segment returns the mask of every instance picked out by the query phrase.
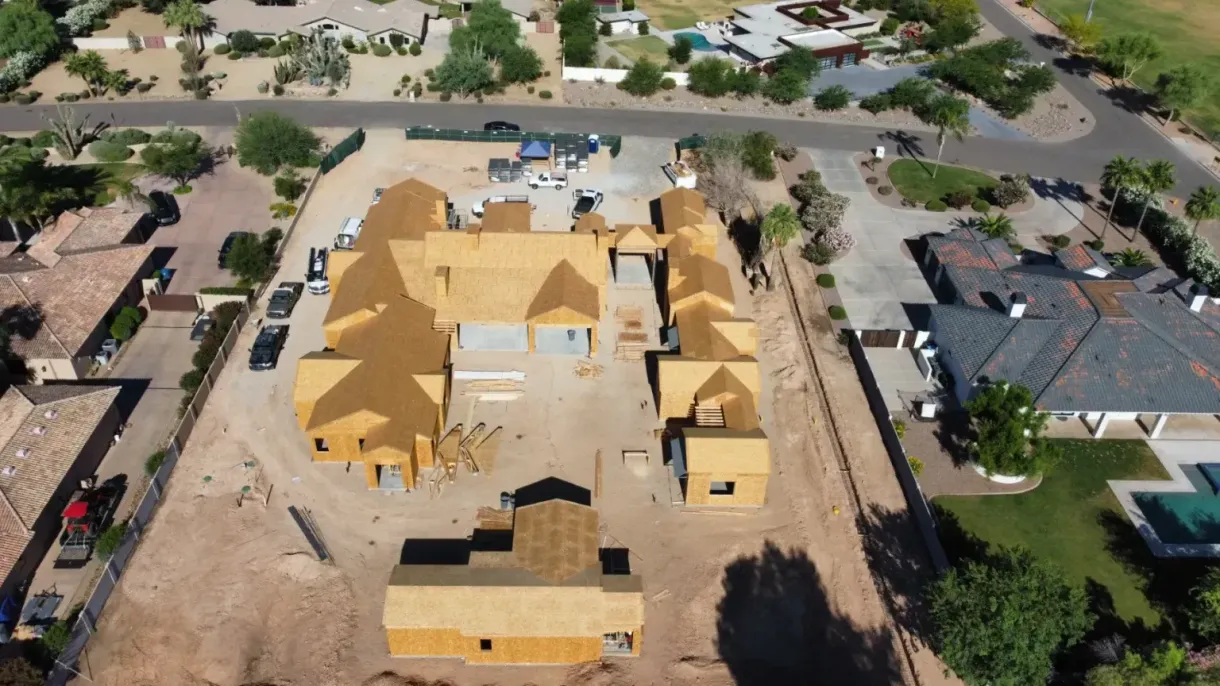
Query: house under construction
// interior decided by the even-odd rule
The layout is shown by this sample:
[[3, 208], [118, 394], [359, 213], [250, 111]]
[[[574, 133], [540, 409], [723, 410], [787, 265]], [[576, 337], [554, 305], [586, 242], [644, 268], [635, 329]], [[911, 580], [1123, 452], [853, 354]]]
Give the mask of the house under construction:
[[644, 616], [642, 577], [628, 573], [626, 549], [599, 550], [599, 519], [588, 490], [551, 478], [516, 491], [515, 506], [503, 502], [504, 511], [481, 512], [481, 524], [468, 541], [409, 540], [405, 543], [402, 563], [391, 572], [383, 613], [390, 655], [401, 657], [454, 657], [479, 664], [566, 664], [595, 661], [611, 655], [630, 656], [640, 653]]

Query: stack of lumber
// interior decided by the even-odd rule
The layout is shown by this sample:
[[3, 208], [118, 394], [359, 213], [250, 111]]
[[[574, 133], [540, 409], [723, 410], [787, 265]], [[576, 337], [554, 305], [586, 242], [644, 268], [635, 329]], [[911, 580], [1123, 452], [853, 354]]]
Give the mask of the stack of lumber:
[[467, 382], [461, 394], [465, 396], [473, 396], [480, 400], [513, 400], [523, 396], [524, 383], [520, 381], [504, 379], [506, 380], [475, 380]]
[[491, 475], [494, 470], [496, 458], [500, 443], [501, 427], [496, 427], [489, 432], [484, 423], [480, 423], [463, 437], [463, 425], [459, 424], [449, 431], [437, 446], [435, 467], [427, 479], [430, 497], [435, 498], [441, 495], [446, 483], [455, 483], [459, 465], [464, 466], [470, 473]]
[[462, 425], [458, 424], [449, 431], [439, 443], [436, 450], [436, 463], [428, 480], [430, 498], [434, 498], [440, 495], [446, 482], [453, 483], [456, 479], [462, 432]]
[[643, 359], [646, 351], [651, 348], [648, 342], [649, 337], [643, 326], [643, 318], [644, 314], [642, 308], [621, 306], [616, 308], [615, 315], [617, 329], [615, 353], [614, 357], [616, 361], [639, 361]]
[[604, 370], [602, 366], [585, 360], [578, 360], [573, 371], [574, 375], [578, 378], [586, 380], [591, 380], [600, 379]]

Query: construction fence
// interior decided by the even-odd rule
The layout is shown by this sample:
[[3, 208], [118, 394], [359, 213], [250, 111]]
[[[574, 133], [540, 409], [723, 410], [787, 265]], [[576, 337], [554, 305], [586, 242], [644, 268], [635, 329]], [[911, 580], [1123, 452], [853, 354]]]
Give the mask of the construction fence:
[[[250, 303], [246, 302], [232, 325], [204, 379], [178, 423], [165, 450], [165, 460], [152, 477], [148, 488], [128, 522], [125, 535], [113, 554], [104, 564], [102, 574], [91, 592], [72, 629], [69, 642], [57, 659], [46, 683], [50, 686], [64, 686], [74, 675], [81, 675], [81, 657], [91, 636], [96, 630], [98, 620], [108, 600], [114, 592], [123, 573], [133, 558], [142, 535], [151, 522], [169, 480], [216, 382], [231, 357], [244, 325], [250, 317]], [[88, 681], [91, 675], [83, 674]]]
[[333, 148], [321, 161], [320, 167], [322, 175], [328, 173], [350, 155], [360, 150], [365, 142], [365, 132], [361, 127], [360, 127]]
[[[555, 142], [557, 138], [572, 137], [587, 137], [592, 134], [576, 133], [558, 133], [515, 131], [495, 131], [448, 129], [440, 129], [429, 127], [409, 127], [405, 129], [406, 140], [434, 140], [483, 143], [517, 143], [531, 141]], [[597, 134], [602, 146], [606, 148], [612, 157], [616, 157], [621, 153], [622, 136], [603, 134]]]

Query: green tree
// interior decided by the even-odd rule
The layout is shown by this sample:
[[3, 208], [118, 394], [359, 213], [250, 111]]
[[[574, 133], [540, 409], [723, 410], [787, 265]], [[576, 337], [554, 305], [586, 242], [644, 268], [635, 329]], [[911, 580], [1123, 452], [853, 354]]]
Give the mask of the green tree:
[[970, 129], [969, 117], [969, 102], [947, 93], [942, 93], [931, 99], [925, 107], [920, 109], [917, 114], [924, 123], [936, 128], [937, 132], [938, 153], [932, 177], [936, 178], [943, 153], [944, 144], [949, 135], [961, 142]]
[[934, 19], [931, 23], [938, 27], [942, 23], [951, 19], [976, 17], [980, 11], [976, 0], [928, 0], [927, 4]]
[[45, 677], [42, 672], [23, 657], [12, 657], [0, 661], [0, 686], [42, 686], [45, 682]]
[[1174, 68], [1160, 75], [1157, 80], [1155, 91], [1161, 106], [1170, 110], [1166, 121], [1172, 121], [1178, 112], [1198, 106], [1210, 95], [1214, 88], [1214, 82], [1209, 73], [1195, 64], [1185, 64]]
[[37, 0], [13, 0], [0, 7], [0, 58], [9, 58], [18, 53], [27, 52], [46, 57], [55, 52], [61, 44], [61, 39], [55, 28], [54, 18], [38, 4]]
[[809, 77], [804, 76], [798, 69], [783, 69], [774, 73], [767, 80], [762, 90], [765, 97], [777, 103], [785, 105], [793, 103], [806, 97], [808, 92]]
[[1146, 192], [1144, 204], [1136, 228], [1136, 234], [1140, 231], [1150, 205], [1157, 195], [1170, 190], [1176, 185], [1175, 169], [1173, 164], [1166, 160], [1154, 160], [1147, 164], [1142, 171], [1141, 185]]
[[924, 46], [931, 51], [936, 52], [947, 50], [953, 51], [965, 45], [980, 33], [982, 24], [977, 15], [952, 15], [939, 22], [925, 40]]
[[1087, 21], [1083, 14], [1071, 14], [1062, 21], [1059, 26], [1061, 32], [1075, 51], [1086, 54], [1091, 53], [1102, 37], [1102, 26], [1098, 23]]
[[1079, 642], [1095, 620], [1088, 610], [1088, 601], [1082, 589], [1068, 584], [1059, 568], [1038, 560], [1027, 550], [1002, 548], [984, 561], [970, 561], [962, 568], [952, 570], [931, 585], [928, 597], [934, 644], [937, 653], [954, 672], [969, 684], [990, 684], [1008, 686], [1045, 683], [1051, 671], [1052, 659], [1058, 652]]
[[175, 135], [166, 142], [151, 143], [141, 151], [141, 160], [147, 170], [151, 173], [171, 179], [180, 187], [186, 187], [199, 171], [206, 160], [212, 156], [213, 150], [196, 135]]
[[710, 58], [697, 61], [688, 68], [688, 88], [691, 92], [708, 97], [720, 97], [731, 91], [732, 82], [736, 72], [734, 66], [729, 60], [720, 58]]
[[434, 82], [444, 91], [456, 93], [464, 97], [475, 91], [486, 88], [494, 83], [494, 76], [492, 66], [477, 44], [470, 44], [462, 49], [451, 49], [446, 55], [442, 62], [435, 70]]
[[775, 253], [799, 236], [802, 226], [800, 218], [790, 204], [785, 202], [774, 205], [767, 213], [760, 226], [762, 256], [766, 263], [766, 270], [769, 275], [774, 274], [773, 261]]
[[774, 61], [775, 71], [791, 70], [795, 71], [804, 77], [806, 81], [819, 75], [821, 71], [821, 61], [808, 50], [789, 50]]
[[59, 166], [46, 164], [45, 160], [32, 158], [27, 154], [20, 157], [10, 152], [0, 167], [0, 217], [6, 217], [12, 222], [22, 222], [41, 229], [61, 210], [81, 206], [98, 190], [83, 186], [79, 183], [65, 182], [64, 173], [70, 173], [71, 168], [65, 169]]
[[271, 176], [284, 167], [305, 167], [315, 164], [321, 147], [321, 140], [307, 127], [284, 115], [269, 111], [259, 111], [244, 117], [238, 127], [235, 139], [240, 166], [253, 168], [262, 175]]
[[164, 463], [166, 456], [166, 452], [162, 449], [149, 455], [144, 464], [144, 470], [147, 476], [154, 477]]
[[271, 256], [259, 236], [252, 234], [237, 237], [226, 257], [225, 266], [239, 279], [239, 283], [252, 284], [264, 281], [269, 274], [272, 263]]
[[537, 80], [542, 74], [543, 63], [537, 53], [530, 46], [514, 46], [504, 52], [500, 59], [500, 81], [508, 83], [528, 83]]
[[985, 213], [983, 216], [978, 218], [975, 223], [977, 230], [992, 238], [1002, 238], [1007, 239], [1015, 236], [1015, 231], [1012, 220], [1008, 215], [1002, 213], [995, 215]]
[[1187, 217], [1195, 222], [1193, 232], [1196, 236], [1198, 228], [1202, 221], [1220, 218], [1220, 193], [1213, 186], [1201, 186], [1190, 195], [1185, 206], [1185, 213]]
[[760, 91], [762, 82], [761, 76], [758, 72], [742, 66], [730, 79], [731, 89], [737, 97], [742, 98], [752, 96]]
[[619, 89], [634, 95], [642, 97], [650, 96], [660, 89], [661, 82], [664, 77], [662, 68], [644, 56], [633, 65], [624, 78], [618, 85]]
[[89, 91], [95, 95], [99, 94], [98, 86], [109, 72], [108, 66], [104, 58], [97, 51], [89, 50], [82, 52], [77, 52], [68, 56], [64, 63], [65, 72], [69, 75], [81, 78], [86, 84]]
[[832, 111], [839, 110], [846, 108], [854, 96], [852, 92], [842, 85], [835, 84], [817, 92], [814, 97], [814, 103], [818, 110]]
[[1111, 189], [1114, 195], [1107, 214], [1106, 221], [1100, 238], [1104, 240], [1107, 229], [1110, 225], [1112, 216], [1119, 199], [1122, 190], [1140, 185], [1144, 177], [1144, 170], [1140, 163], [1133, 158], [1121, 156], [1114, 157], [1105, 167], [1101, 179], [1103, 187]]
[[95, 545], [95, 551], [98, 557], [104, 560], [109, 558], [116, 552], [124, 537], [129, 524], [125, 521], [118, 524], [113, 525], [107, 529], [99, 536]]
[[1032, 393], [1025, 387], [998, 380], [985, 386], [982, 391], [966, 404], [973, 439], [970, 444], [971, 453], [976, 462], [990, 473], [1003, 475], [1026, 476], [1047, 471], [1058, 459], [1060, 450], [1042, 437], [1048, 420], [1048, 414], [1034, 410]]
[[764, 131], [751, 131], [741, 138], [741, 158], [744, 165], [756, 179], [767, 181], [775, 178], [776, 173], [773, 158], [773, 154], [778, 142], [777, 138], [771, 133]]
[[1152, 34], [1143, 32], [1123, 34], [1105, 39], [1098, 45], [1097, 54], [1102, 62], [1124, 80], [1130, 81], [1139, 70], [1162, 54], [1160, 44]]
[[559, 37], [565, 44], [572, 38], [580, 36], [589, 38], [594, 45], [597, 40], [597, 34], [596, 23], [597, 9], [592, 0], [570, 0], [560, 5], [556, 15], [556, 19], [560, 26]]
[[668, 56], [678, 64], [683, 65], [688, 63], [691, 59], [693, 47], [692, 41], [687, 36], [679, 36], [675, 38], [674, 44], [668, 49]]
[[215, 26], [215, 20], [209, 15], [204, 12], [200, 5], [193, 0], [176, 0], [167, 5], [162, 16], [165, 25], [169, 28], [177, 28], [184, 39], [197, 43], [199, 49], [203, 50], [203, 40], [212, 30]]
[[1193, 603], [1187, 607], [1191, 629], [1209, 640], [1214, 642], [1220, 639], [1220, 568], [1211, 568], [1193, 588], [1191, 592]]
[[597, 43], [595, 35], [585, 34], [576, 34], [563, 42], [563, 56], [566, 64], [571, 66], [582, 67], [594, 66], [597, 52]]
[[297, 173], [295, 169], [290, 168], [282, 171], [279, 175], [275, 177], [273, 184], [276, 195], [282, 198], [288, 202], [294, 202], [303, 195], [306, 188], [306, 181]]
[[520, 28], [510, 11], [504, 8], [498, 0], [481, 0], [474, 4], [466, 20], [466, 24], [451, 33], [449, 42], [451, 50], [460, 52], [474, 46], [478, 46], [484, 55], [495, 60], [517, 46], [520, 36]]
[[1181, 647], [1171, 642], [1154, 648], [1147, 657], [1138, 652], [1128, 650], [1118, 663], [1098, 666], [1090, 670], [1086, 676], [1086, 686], [1184, 686], [1195, 683], [1192, 666], [1187, 662], [1187, 652]]
[[59, 656], [67, 646], [71, 638], [71, 628], [66, 620], [61, 619], [57, 621], [45, 630], [39, 641], [46, 654], [53, 659]]
[[918, 111], [926, 107], [928, 102], [936, 92], [936, 88], [932, 81], [924, 78], [914, 77], [903, 78], [889, 90], [890, 103], [893, 107], [905, 109], [912, 111]]

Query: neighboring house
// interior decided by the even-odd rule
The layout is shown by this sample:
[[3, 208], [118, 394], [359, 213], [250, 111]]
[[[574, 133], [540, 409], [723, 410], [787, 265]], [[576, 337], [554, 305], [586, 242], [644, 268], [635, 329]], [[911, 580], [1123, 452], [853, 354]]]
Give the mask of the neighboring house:
[[396, 34], [402, 37], [404, 45], [425, 41], [429, 19], [439, 17], [439, 6], [428, 5], [416, 0], [399, 0], [383, 5], [365, 0], [322, 0], [287, 6], [257, 5], [247, 0], [217, 0], [207, 5], [207, 11], [215, 20], [213, 35], [206, 43], [212, 45], [223, 42], [235, 31], [247, 30], [261, 37], [270, 37], [280, 40], [291, 34], [307, 36], [316, 30], [337, 41], [349, 37], [355, 41], [390, 45], [390, 37]]
[[759, 368], [755, 357], [759, 332], [754, 320], [734, 317], [735, 302], [728, 267], [715, 260], [721, 237], [718, 225], [706, 223], [706, 205], [702, 195], [687, 189], [673, 189], [661, 195], [660, 206], [664, 232], [672, 237], [665, 246], [668, 265], [667, 300], [666, 304], [670, 353], [657, 356], [658, 411], [662, 419], [686, 422], [670, 445], [674, 473], [683, 485], [687, 505], [763, 506], [770, 469], [769, 441], [759, 425], [758, 406], [761, 389]]
[[[530, 15], [535, 11], [532, 0], [500, 0], [501, 6], [510, 11], [519, 24], [528, 21]], [[469, 0], [460, 3], [463, 12], [470, 12], [479, 0]]]
[[606, 13], [597, 14], [597, 21], [603, 24], [609, 24], [612, 34], [631, 33], [638, 33], [638, 25], [649, 21], [649, 16], [638, 10], [631, 10], [622, 12]]
[[599, 518], [587, 490], [553, 478], [517, 490], [515, 508], [499, 518], [483, 519], [471, 538], [454, 540], [410, 539], [403, 544], [403, 563], [393, 567], [382, 613], [390, 655], [397, 657], [450, 657], [474, 664], [568, 664], [598, 661], [611, 656], [636, 656], [640, 654], [645, 613], [642, 578], [629, 572], [627, 549], [599, 549]]
[[953, 378], [949, 387], [961, 403], [968, 401], [982, 384], [1003, 380], [1030, 388], [1038, 410], [1061, 416], [1078, 416], [1094, 424], [1094, 436], [1101, 437], [1110, 421], [1133, 421], [1141, 415], [1156, 415], [1144, 422], [1156, 439], [1172, 414], [1220, 415], [1220, 306], [1204, 288], [1163, 268], [1114, 269], [1098, 254], [1081, 246], [1057, 252], [1054, 263], [1028, 263], [1013, 255], [1002, 241], [987, 240], [971, 231], [956, 231], [945, 237], [929, 237], [926, 262], [943, 304], [931, 306], [931, 333], [941, 366]]
[[62, 527], [62, 512], [80, 481], [93, 475], [108, 449], [120, 420], [115, 401], [121, 389], [115, 386], [44, 385], [11, 387], [0, 398], [0, 498], [0, 572], [4, 579], [0, 594], [6, 596], [31, 578], [56, 539]]
[[878, 31], [880, 20], [871, 18], [842, 5], [841, 0], [822, 0], [817, 2], [776, 2], [734, 8], [735, 16], [729, 20], [733, 31], [722, 36], [736, 57], [753, 64], [766, 64], [792, 49], [808, 50], [820, 60], [823, 70], [858, 64], [870, 55], [856, 36]]
[[90, 368], [92, 357], [109, 336], [109, 323], [122, 307], [139, 305], [145, 295], [141, 280], [152, 273], [152, 246], [132, 244], [143, 240], [151, 229], [147, 215], [110, 208], [63, 213], [56, 223], [36, 236], [37, 242], [22, 251], [17, 243], [0, 244], [0, 321], [9, 331], [10, 364], [23, 366], [32, 381], [81, 379]]

